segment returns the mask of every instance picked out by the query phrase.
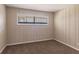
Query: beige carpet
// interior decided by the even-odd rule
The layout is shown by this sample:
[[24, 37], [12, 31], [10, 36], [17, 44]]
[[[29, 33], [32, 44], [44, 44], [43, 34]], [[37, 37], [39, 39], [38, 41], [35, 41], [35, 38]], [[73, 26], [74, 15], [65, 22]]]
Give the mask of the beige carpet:
[[10, 46], [7, 46], [2, 53], [3, 54], [78, 54], [79, 52], [69, 47], [54, 40], [50, 40], [46, 41], [38, 42], [34, 43], [22, 44]]

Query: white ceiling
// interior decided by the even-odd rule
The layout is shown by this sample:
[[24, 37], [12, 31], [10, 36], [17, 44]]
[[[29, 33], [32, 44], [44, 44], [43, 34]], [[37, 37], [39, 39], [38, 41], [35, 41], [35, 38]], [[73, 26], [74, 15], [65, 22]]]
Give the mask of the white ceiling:
[[62, 9], [68, 7], [73, 6], [69, 4], [6, 4], [7, 6], [14, 7], [22, 8], [35, 10], [43, 11], [54, 12]]

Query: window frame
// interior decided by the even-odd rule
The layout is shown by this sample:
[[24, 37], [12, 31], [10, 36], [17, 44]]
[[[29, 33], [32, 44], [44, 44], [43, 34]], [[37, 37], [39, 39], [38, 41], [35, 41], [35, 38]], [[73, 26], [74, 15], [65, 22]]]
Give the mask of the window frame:
[[[26, 17], [30, 15], [23, 16], [25, 15], [17, 15], [17, 22], [16, 20], [18, 26], [19, 25], [48, 25], [49, 21], [49, 17], [47, 16], [29, 16], [31, 17], [35, 18], [33, 19], [35, 20], [36, 17], [42, 17], [47, 18], [47, 24], [37, 24], [33, 23], [35, 24], [31, 24], [25, 23], [27, 24], [22, 24], [18, 22], [18, 17], [22, 17], [20, 16], [25, 17]], [[35, 22], [35, 21], [34, 21], [34, 22]]]

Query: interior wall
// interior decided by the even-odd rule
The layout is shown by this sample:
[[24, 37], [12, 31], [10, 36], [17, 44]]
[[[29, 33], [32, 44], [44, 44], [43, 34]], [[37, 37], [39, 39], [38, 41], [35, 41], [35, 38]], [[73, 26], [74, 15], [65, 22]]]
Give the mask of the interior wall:
[[[40, 41], [53, 39], [53, 13], [47, 12], [37, 11], [29, 10], [25, 10], [27, 14], [35, 15], [48, 16], [49, 18], [48, 22], [49, 21], [48, 25], [18, 25], [16, 24], [17, 16], [17, 12], [18, 8], [15, 8], [7, 7], [7, 18], [8, 32], [8, 44], [12, 45], [10, 44], [24, 43], [31, 42]], [[18, 10], [22, 10], [24, 9], [20, 9]]]
[[4, 5], [0, 5], [0, 53], [1, 53], [6, 44], [6, 11], [4, 10], [6, 10]]
[[78, 5], [74, 5], [74, 6], [67, 8], [61, 10], [55, 13], [54, 26], [55, 24], [54, 29], [55, 27], [55, 32], [54, 35], [55, 33], [55, 38], [56, 40], [68, 45], [75, 48], [79, 50], [79, 6]]

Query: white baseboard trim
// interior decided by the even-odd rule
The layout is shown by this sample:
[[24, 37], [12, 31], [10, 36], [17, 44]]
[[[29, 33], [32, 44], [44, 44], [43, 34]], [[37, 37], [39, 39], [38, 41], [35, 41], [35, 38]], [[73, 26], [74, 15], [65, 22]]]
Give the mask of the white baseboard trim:
[[0, 50], [0, 55], [6, 47], [8, 45], [5, 44]]
[[7, 44], [7, 46], [15, 45], [19, 44], [30, 43], [37, 42], [49, 40], [53, 40], [53, 38], [49, 38], [49, 39], [38, 40], [32, 41], [21, 42], [15, 43]]
[[63, 42], [59, 40], [53, 39], [59, 42], [68, 46], [78, 51], [79, 51], [79, 49], [70, 45]]

